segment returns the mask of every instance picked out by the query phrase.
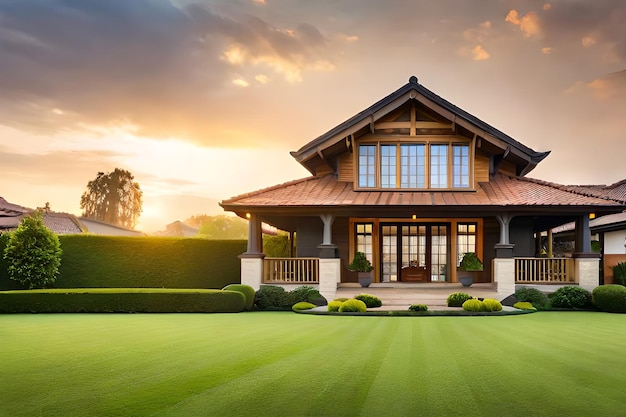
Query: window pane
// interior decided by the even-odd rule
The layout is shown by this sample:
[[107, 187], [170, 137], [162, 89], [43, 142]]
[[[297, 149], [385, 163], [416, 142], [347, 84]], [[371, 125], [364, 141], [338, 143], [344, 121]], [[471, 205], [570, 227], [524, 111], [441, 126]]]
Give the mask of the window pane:
[[401, 168], [401, 175], [400, 188], [425, 188], [425, 145], [421, 144], [404, 144], [400, 146], [401, 150], [400, 160]]
[[476, 236], [477, 228], [475, 223], [459, 223], [457, 226], [457, 267], [459, 266], [464, 254], [468, 252], [476, 252]]
[[373, 258], [372, 231], [372, 223], [361, 223], [356, 225], [356, 251], [362, 252], [366, 255], [367, 259], [373, 262]]
[[380, 149], [381, 151], [381, 160], [380, 164], [381, 170], [381, 188], [396, 188], [396, 145], [394, 144], [392, 145], [381, 145]]
[[430, 167], [431, 171], [430, 176], [430, 188], [448, 188], [448, 182], [447, 176], [448, 170], [448, 145], [442, 144], [435, 144], [430, 147], [431, 154], [430, 157]]
[[358, 175], [359, 187], [375, 187], [375, 163], [376, 145], [359, 145], [359, 160]]
[[469, 145], [453, 145], [453, 188], [469, 188]]

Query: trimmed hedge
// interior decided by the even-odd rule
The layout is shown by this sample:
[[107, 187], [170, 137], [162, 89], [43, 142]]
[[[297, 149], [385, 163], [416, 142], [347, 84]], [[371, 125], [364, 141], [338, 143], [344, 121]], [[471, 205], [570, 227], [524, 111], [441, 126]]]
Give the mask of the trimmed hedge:
[[497, 311], [501, 311], [503, 307], [501, 303], [496, 299], [491, 298], [487, 298], [483, 300], [483, 303], [484, 311], [490, 312]]
[[302, 301], [297, 303], [292, 306], [292, 310], [295, 311], [309, 310], [313, 308], [318, 307], [316, 305], [305, 301]]
[[374, 295], [362, 293], [354, 297], [355, 299], [360, 300], [364, 302], [367, 308], [375, 308], [380, 307], [382, 306], [382, 302], [380, 298]]
[[244, 309], [248, 311], [252, 311], [254, 306], [255, 292], [254, 288], [248, 285], [242, 284], [230, 284], [221, 289], [223, 290], [241, 292], [245, 298], [245, 305]]
[[477, 312], [486, 311], [485, 307], [484, 302], [478, 299], [471, 298], [473, 299], [466, 300], [462, 305], [463, 310], [466, 311]]
[[363, 301], [355, 299], [349, 299], [342, 303], [338, 310], [340, 313], [347, 312], [359, 312], [363, 313], [367, 311], [366, 305]]
[[[59, 237], [63, 252], [58, 278], [53, 287], [58, 288], [196, 288], [213, 289], [240, 282], [240, 261], [237, 256], [246, 251], [246, 241], [213, 240], [190, 238], [140, 237], [118, 237], [91, 235], [63, 235]], [[6, 263], [0, 263], [0, 289], [24, 289], [16, 281], [5, 279]]]
[[461, 307], [465, 301], [466, 301], [473, 298], [473, 297], [466, 293], [460, 292], [455, 292], [457, 293], [450, 294], [447, 299], [447, 306], [450, 307]]
[[537, 289], [530, 287], [521, 287], [516, 290], [515, 296], [518, 301], [531, 303], [536, 310], [549, 310], [551, 307], [550, 301], [547, 295], [541, 291]]
[[558, 289], [552, 294], [549, 297], [553, 308], [561, 308], [574, 309], [578, 308], [580, 309], [592, 307], [592, 298], [591, 293], [583, 288], [576, 286], [565, 286]]
[[337, 299], [328, 303], [328, 311], [334, 312], [338, 312], [343, 302], [347, 301], [347, 299]]
[[5, 291], [0, 292], [0, 313], [234, 313], [243, 311], [245, 304], [245, 297], [241, 292], [217, 290], [122, 288], [104, 288], [100, 289], [88, 288], [80, 289], [61, 289]]
[[428, 306], [424, 304], [413, 304], [409, 306], [408, 310], [413, 311], [428, 311]]
[[605, 285], [599, 286], [593, 289], [592, 294], [593, 303], [599, 310], [614, 313], [626, 313], [626, 287], [616, 284], [611, 284], [609, 285]]

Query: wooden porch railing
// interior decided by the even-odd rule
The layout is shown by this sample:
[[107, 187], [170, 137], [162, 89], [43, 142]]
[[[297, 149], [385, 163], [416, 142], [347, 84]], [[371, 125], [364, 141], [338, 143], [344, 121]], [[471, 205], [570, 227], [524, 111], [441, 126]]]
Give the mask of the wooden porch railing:
[[515, 258], [515, 271], [516, 283], [525, 284], [539, 284], [562, 283], [575, 283], [574, 264], [573, 259], [569, 258]]
[[319, 281], [319, 258], [264, 258], [263, 265], [263, 283], [286, 283], [309, 284], [317, 284]]

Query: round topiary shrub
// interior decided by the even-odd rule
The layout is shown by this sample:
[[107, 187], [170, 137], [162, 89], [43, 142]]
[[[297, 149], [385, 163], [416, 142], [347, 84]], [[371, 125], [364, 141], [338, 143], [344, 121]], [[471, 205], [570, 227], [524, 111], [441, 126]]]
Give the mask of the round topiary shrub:
[[382, 306], [382, 302], [380, 298], [374, 295], [368, 294], [360, 294], [354, 297], [354, 298], [358, 300], [360, 300], [364, 302], [367, 308], [373, 308], [380, 307]]
[[461, 307], [465, 301], [472, 299], [472, 298], [473, 297], [468, 294], [461, 292], [455, 292], [457, 293], [450, 294], [447, 299], [447, 306], [450, 307]]
[[255, 292], [254, 288], [248, 285], [242, 284], [230, 284], [226, 286], [221, 290], [235, 291], [243, 294], [245, 298], [245, 303], [244, 310], [249, 311], [253, 309], [255, 297]]
[[355, 299], [348, 299], [347, 301], [343, 302], [339, 308], [338, 312], [366, 312], [367, 310], [366, 304], [363, 301]]
[[490, 312], [497, 311], [501, 311], [503, 307], [501, 303], [497, 300], [492, 298], [487, 298], [483, 300], [484, 307], [484, 311]]
[[592, 306], [592, 298], [591, 293], [583, 288], [576, 286], [566, 286], [558, 289], [551, 295], [551, 306], [557, 308], [568, 308], [572, 309], [579, 308], [588, 308]]
[[345, 301], [335, 300], [328, 303], [328, 311], [334, 312], [338, 312], [343, 302], [347, 301], [349, 299], [345, 299]]
[[484, 304], [484, 302], [480, 300], [476, 299], [470, 299], [465, 301], [462, 305], [463, 310], [468, 311], [474, 312], [478, 312], [485, 311]]
[[428, 311], [428, 306], [424, 304], [412, 304], [409, 308], [410, 311]]
[[523, 310], [536, 310], [530, 302], [518, 302], [513, 305], [514, 309], [515, 308]]
[[550, 301], [545, 293], [537, 289], [528, 287], [521, 287], [515, 291], [515, 296], [518, 301], [528, 302], [532, 303], [533, 307], [538, 310], [550, 310]]
[[297, 303], [292, 306], [292, 310], [297, 311], [308, 310], [317, 307], [316, 305], [305, 301], [302, 301]]
[[592, 292], [592, 297], [593, 303], [599, 310], [614, 313], [626, 313], [626, 287], [616, 284], [611, 284], [609, 285], [604, 285], [594, 288]]

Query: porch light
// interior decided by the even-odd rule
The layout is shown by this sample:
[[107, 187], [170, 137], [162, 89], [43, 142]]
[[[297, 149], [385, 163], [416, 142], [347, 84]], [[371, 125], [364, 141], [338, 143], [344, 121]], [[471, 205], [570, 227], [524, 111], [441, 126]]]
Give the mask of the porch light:
[[413, 220], [416, 220], [417, 216], [416, 214], [413, 214], [412, 217]]
[[246, 213], [245, 217], [248, 219], [252, 218], [251, 217], [251, 214], [250, 213]]
[[595, 213], [589, 213], [589, 218], [590, 220], [595, 219], [596, 216]]

